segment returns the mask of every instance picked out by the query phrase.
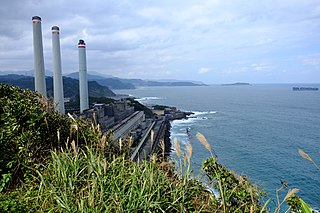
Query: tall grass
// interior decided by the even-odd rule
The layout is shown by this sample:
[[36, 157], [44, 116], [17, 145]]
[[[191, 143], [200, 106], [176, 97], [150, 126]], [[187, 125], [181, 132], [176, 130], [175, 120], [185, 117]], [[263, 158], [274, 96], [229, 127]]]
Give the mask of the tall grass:
[[263, 192], [255, 185], [250, 183], [247, 179], [247, 177], [239, 175], [229, 170], [224, 166], [218, 163], [218, 159], [216, 154], [214, 150], [206, 139], [201, 133], [197, 133], [196, 136], [199, 141], [210, 153], [212, 156], [203, 163], [202, 168], [204, 173], [208, 179], [209, 183], [213, 186], [219, 191], [218, 204], [218, 210], [225, 212], [267, 212], [266, 205], [264, 205], [260, 202], [261, 198], [265, 196]]
[[102, 152], [93, 149], [88, 146], [83, 149], [66, 149], [58, 152], [56, 151], [51, 152], [51, 159], [42, 171], [38, 173], [39, 182], [38, 193], [32, 205], [38, 211], [67, 212], [190, 212], [211, 212], [215, 210], [210, 200], [210, 196], [198, 182], [193, 180], [181, 180], [175, 173], [172, 166], [168, 163], [158, 161], [157, 157], [153, 156], [150, 161], [144, 161], [140, 165], [128, 160], [122, 156], [116, 157], [111, 161], [106, 161]]

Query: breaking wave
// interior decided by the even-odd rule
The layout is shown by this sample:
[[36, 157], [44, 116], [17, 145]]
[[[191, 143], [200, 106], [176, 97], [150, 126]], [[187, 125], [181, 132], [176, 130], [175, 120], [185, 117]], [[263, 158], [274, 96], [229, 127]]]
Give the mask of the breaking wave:
[[145, 102], [151, 100], [160, 100], [164, 98], [156, 97], [141, 97], [143, 98], [138, 98], [134, 100], [141, 102]]
[[211, 119], [210, 115], [216, 114], [218, 112], [214, 111], [201, 112], [199, 111], [193, 111], [192, 114], [187, 117], [187, 119], [176, 120], [172, 121], [172, 125], [179, 126], [184, 126], [192, 124], [198, 121]]
[[194, 114], [190, 115], [190, 117], [194, 116], [207, 115], [211, 114], [215, 114], [218, 112], [214, 111], [209, 111], [205, 112], [199, 111], [193, 111], [192, 113]]

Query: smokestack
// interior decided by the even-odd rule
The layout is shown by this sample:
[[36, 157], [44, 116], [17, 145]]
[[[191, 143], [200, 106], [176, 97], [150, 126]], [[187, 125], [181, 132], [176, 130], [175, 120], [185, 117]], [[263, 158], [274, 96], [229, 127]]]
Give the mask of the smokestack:
[[86, 48], [84, 40], [79, 40], [78, 46], [79, 52], [79, 79], [80, 99], [80, 113], [83, 113], [84, 110], [89, 109], [88, 90], [87, 74], [86, 55]]
[[60, 43], [59, 32], [59, 27], [57, 26], [53, 26], [52, 29], [52, 43], [53, 63], [53, 73], [54, 93], [54, 101], [56, 105], [56, 110], [63, 114], [65, 113], [64, 101], [63, 86], [62, 72], [61, 63]]
[[41, 22], [41, 18], [38, 16], [34, 16], [33, 18], [32, 16], [33, 28], [33, 36], [34, 56], [34, 60], [35, 80], [35, 91], [37, 91], [46, 97], [46, 89], [45, 72], [44, 63], [43, 48], [42, 37]]

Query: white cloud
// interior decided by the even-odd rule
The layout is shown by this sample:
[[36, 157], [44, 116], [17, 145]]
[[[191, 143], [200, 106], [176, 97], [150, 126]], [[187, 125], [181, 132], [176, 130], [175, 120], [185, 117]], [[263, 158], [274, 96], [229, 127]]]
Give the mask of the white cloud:
[[273, 68], [270, 64], [264, 63], [257, 63], [259, 64], [253, 63], [255, 64], [251, 64], [251, 67], [256, 71], [261, 72], [265, 72], [269, 71]]
[[[168, 1], [146, 0], [137, 1], [121, 0], [95, 0], [79, 3], [74, 0], [43, 1], [27, 0], [22, 4], [17, 0], [3, 1], [0, 10], [3, 17], [0, 22], [0, 54], [1, 70], [33, 69], [32, 38], [31, 16], [38, 15], [42, 17], [42, 25], [46, 68], [51, 69], [51, 28], [54, 24], [61, 28], [61, 49], [64, 68], [73, 71], [77, 70], [77, 43], [80, 38], [84, 38], [87, 44], [88, 68], [122, 77], [136, 76], [141, 78], [153, 76], [181, 77], [193, 75], [195, 71], [203, 75], [196, 75], [195, 80], [212, 81], [218, 81], [217, 73], [225, 74], [229, 77], [240, 75], [244, 77], [254, 73], [255, 76], [265, 76], [265, 72], [271, 73], [275, 71], [287, 70], [286, 75], [291, 75], [299, 79], [298, 74], [294, 70], [319, 70], [320, 62], [320, 41], [319, 34], [320, 24], [319, 20], [320, 10], [319, 0], [284, 0], [273, 2], [266, 0], [257, 1], [253, 0], [235, 0], [231, 1], [211, 0], [188, 0], [184, 1], [172, 0]], [[320, 76], [308, 76], [312, 81]], [[284, 61], [289, 57], [292, 61]], [[306, 54], [302, 58], [301, 53]]]
[[144, 8], [137, 11], [137, 14], [144, 18], [153, 19], [157, 18], [161, 18], [166, 15], [164, 9], [157, 7], [146, 7], [148, 8]]
[[301, 57], [303, 64], [309, 66], [320, 66], [320, 54], [312, 54], [314, 55], [310, 55], [302, 57]]
[[224, 74], [232, 75], [235, 74], [246, 73], [248, 71], [248, 67], [247, 66], [243, 66], [241, 67], [237, 67], [227, 68], [224, 72]]
[[204, 74], [209, 72], [211, 70], [209, 68], [205, 67], [201, 67], [198, 71], [199, 74]]

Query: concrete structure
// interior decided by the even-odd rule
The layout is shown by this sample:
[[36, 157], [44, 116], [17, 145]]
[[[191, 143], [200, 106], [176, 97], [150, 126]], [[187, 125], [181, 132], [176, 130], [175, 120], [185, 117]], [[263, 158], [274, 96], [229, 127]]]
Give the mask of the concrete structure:
[[[151, 152], [150, 149], [152, 148], [147, 149], [145, 152], [141, 152], [143, 148], [145, 148], [146, 143], [150, 140], [151, 131], [152, 131], [156, 123], [154, 120], [147, 130], [137, 146], [132, 154], [131, 159], [131, 160], [135, 161], [139, 161], [141, 159], [145, 159], [146, 155], [147, 155]], [[138, 157], [142, 154], [145, 155], [142, 157]]]
[[83, 113], [84, 110], [89, 109], [89, 104], [88, 89], [87, 74], [86, 55], [86, 46], [84, 40], [79, 40], [78, 46], [79, 52], [79, 84], [80, 94], [79, 92], [80, 98], [80, 113]]
[[35, 80], [35, 91], [37, 91], [44, 96], [46, 96], [46, 89], [45, 72], [44, 63], [43, 48], [42, 37], [41, 22], [41, 18], [38, 16], [34, 16], [33, 18], [32, 16], [33, 30], [33, 36], [34, 56], [34, 60]]
[[102, 131], [105, 131], [115, 124], [115, 118], [112, 113], [111, 115], [106, 114], [106, 112], [107, 106], [104, 104], [96, 104], [90, 109], [85, 111], [84, 114], [84, 118], [89, 119], [93, 122], [95, 122], [100, 125]]
[[133, 106], [129, 106], [126, 102], [126, 100], [121, 100], [123, 101], [119, 101], [109, 104], [101, 104], [97, 103], [92, 106], [94, 107], [84, 112], [83, 113], [84, 118], [86, 118], [90, 119], [94, 122], [97, 122], [101, 127], [102, 131], [106, 131], [117, 123], [120, 122], [126, 118], [134, 113], [134, 108]]
[[131, 131], [138, 127], [140, 123], [141, 123], [145, 120], [145, 116], [143, 111], [136, 111], [131, 115], [112, 128], [113, 138], [113, 139], [116, 143], [120, 138], [124, 139], [129, 135]]
[[60, 43], [59, 32], [59, 27], [53, 25], [52, 30], [52, 43], [53, 63], [53, 74], [54, 94], [54, 98], [55, 106], [56, 110], [63, 114], [65, 113], [64, 101], [63, 86], [62, 72], [61, 63]]
[[113, 106], [113, 110], [114, 116], [116, 121], [122, 120], [124, 119], [130, 115], [134, 112], [134, 107], [132, 106], [128, 106], [127, 102], [125, 100], [123, 101], [116, 102], [112, 104]]

